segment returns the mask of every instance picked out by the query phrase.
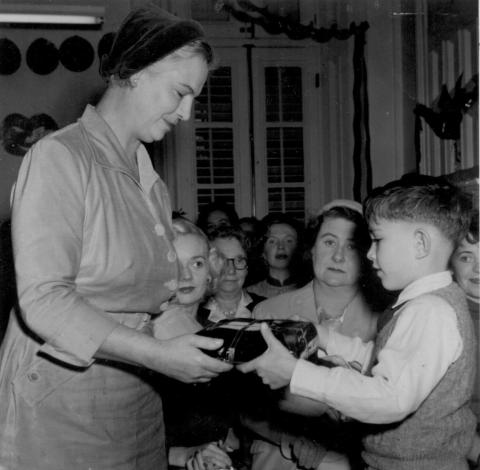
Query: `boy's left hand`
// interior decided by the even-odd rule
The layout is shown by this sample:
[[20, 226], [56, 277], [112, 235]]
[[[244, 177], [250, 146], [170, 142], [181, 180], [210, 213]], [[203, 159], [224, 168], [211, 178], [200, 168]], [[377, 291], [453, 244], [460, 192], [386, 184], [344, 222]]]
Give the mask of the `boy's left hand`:
[[273, 334], [266, 323], [262, 323], [261, 328], [261, 332], [268, 348], [262, 355], [246, 363], [236, 366], [240, 371], [244, 373], [255, 371], [265, 384], [267, 384], [272, 389], [277, 389], [288, 385], [291, 379], [297, 360], [281, 343]]

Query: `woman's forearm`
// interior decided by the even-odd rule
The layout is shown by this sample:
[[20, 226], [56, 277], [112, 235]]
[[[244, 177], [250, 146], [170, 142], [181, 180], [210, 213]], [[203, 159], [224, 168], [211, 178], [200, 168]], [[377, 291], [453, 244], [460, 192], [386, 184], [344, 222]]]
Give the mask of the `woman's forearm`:
[[221, 373], [231, 369], [232, 365], [208, 356], [201, 350], [211, 350], [218, 349], [222, 344], [222, 340], [190, 335], [186, 335], [167, 340], [158, 340], [150, 336], [119, 324], [107, 337], [97, 352], [96, 357], [116, 360], [145, 367], [184, 382], [205, 382]]

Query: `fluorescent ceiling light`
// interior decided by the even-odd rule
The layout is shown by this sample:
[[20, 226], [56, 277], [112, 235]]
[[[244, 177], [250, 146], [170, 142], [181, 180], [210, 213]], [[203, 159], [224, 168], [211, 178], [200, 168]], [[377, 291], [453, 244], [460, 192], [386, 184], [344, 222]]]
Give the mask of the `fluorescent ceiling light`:
[[106, 8], [88, 5], [40, 5], [32, 3], [26, 4], [2, 4], [0, 0], [0, 23], [17, 24], [36, 24], [81, 25], [99, 26], [103, 24], [105, 9]]
[[47, 14], [22, 13], [0, 13], [0, 23], [10, 23], [33, 24], [67, 24], [90, 25], [98, 25], [103, 23], [103, 18], [101, 17], [86, 15]]

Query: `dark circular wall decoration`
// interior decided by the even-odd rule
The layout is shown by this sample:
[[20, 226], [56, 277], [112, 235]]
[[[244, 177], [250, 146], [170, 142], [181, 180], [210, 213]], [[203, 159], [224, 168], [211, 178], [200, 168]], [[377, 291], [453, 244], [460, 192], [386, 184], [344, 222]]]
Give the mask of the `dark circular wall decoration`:
[[43, 38], [39, 38], [32, 42], [30, 46], [28, 47], [26, 55], [26, 61], [31, 70], [37, 74], [44, 75], [51, 73], [58, 65], [59, 60], [57, 47], [53, 43]]
[[13, 74], [20, 67], [21, 61], [21, 54], [18, 48], [13, 41], [6, 38], [0, 38], [0, 74], [7, 75]]
[[63, 41], [59, 50], [60, 60], [64, 67], [73, 72], [81, 72], [89, 68], [93, 64], [95, 53], [93, 48], [89, 41], [79, 36], [71, 36]]

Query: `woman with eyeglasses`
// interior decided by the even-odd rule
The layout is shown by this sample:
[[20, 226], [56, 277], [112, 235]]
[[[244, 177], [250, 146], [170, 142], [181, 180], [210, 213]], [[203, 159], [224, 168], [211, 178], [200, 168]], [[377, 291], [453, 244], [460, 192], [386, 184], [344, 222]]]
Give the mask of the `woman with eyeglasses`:
[[205, 326], [224, 319], [239, 318], [251, 318], [253, 309], [264, 297], [245, 291], [244, 285], [248, 272], [248, 262], [247, 258], [248, 240], [244, 232], [238, 228], [223, 226], [216, 229], [209, 234], [210, 246], [216, 249], [218, 255], [222, 261], [222, 266], [214, 288], [214, 293], [199, 309], [197, 316], [198, 321]]

